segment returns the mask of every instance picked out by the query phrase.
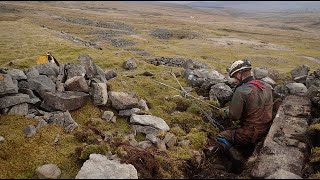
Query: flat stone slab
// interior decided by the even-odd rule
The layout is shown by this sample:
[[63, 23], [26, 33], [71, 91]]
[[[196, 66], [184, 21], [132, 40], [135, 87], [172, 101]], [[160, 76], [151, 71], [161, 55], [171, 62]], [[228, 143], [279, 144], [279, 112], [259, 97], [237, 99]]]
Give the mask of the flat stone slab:
[[49, 106], [55, 109], [63, 111], [70, 110], [74, 110], [79, 108], [85, 105], [90, 98], [89, 94], [87, 94], [82, 92], [70, 91], [60, 92], [56, 91], [58, 92], [46, 92], [45, 94], [44, 103]]
[[120, 163], [116, 161], [110, 160], [105, 156], [100, 154], [90, 154], [89, 158], [90, 159], [85, 162], [76, 176], [75, 179], [138, 179], [138, 176], [137, 171], [133, 165], [129, 164], [120, 164]]
[[258, 154], [251, 173], [254, 178], [264, 178], [268, 177], [280, 169], [293, 173], [301, 177], [302, 175], [302, 169], [304, 166], [305, 159], [309, 150], [307, 145], [299, 139], [305, 135], [308, 127], [308, 120], [311, 115], [311, 100], [307, 97], [289, 95], [284, 100], [278, 111], [268, 134], [265, 139], [261, 150]]
[[19, 94], [8, 96], [7, 96], [0, 98], [0, 109], [6, 108], [12, 106], [23, 103], [26, 103], [30, 101], [30, 99], [29, 95], [24, 94], [20, 94], [19, 92]]
[[161, 118], [149, 115], [137, 115], [133, 114], [130, 119], [130, 123], [144, 125], [154, 127], [161, 130], [168, 131], [170, 129], [166, 122]]

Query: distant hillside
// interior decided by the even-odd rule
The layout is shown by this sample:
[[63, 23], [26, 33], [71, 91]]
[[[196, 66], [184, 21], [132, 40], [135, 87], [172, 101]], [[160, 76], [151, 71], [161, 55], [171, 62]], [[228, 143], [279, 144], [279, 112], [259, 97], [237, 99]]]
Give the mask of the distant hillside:
[[[199, 2], [192, 1], [194, 2], [184, 3], [184, 4], [188, 6], [195, 7], [223, 7], [232, 8], [245, 11], [262, 12], [305, 12], [320, 11], [320, 2], [314, 1], [197, 1]], [[175, 2], [170, 2], [173, 3]]]

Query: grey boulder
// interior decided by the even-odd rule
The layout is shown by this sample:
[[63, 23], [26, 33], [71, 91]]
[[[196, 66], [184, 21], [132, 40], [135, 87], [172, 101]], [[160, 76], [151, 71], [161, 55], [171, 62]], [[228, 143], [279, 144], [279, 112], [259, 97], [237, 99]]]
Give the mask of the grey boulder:
[[137, 171], [133, 165], [129, 164], [122, 164], [117, 161], [111, 160], [109, 160], [106, 156], [99, 154], [90, 154], [89, 159], [85, 162], [76, 176], [75, 179], [138, 179], [138, 175]]
[[302, 95], [306, 93], [308, 89], [307, 89], [305, 85], [301, 83], [290, 83], [285, 86], [288, 88], [290, 94], [295, 94], [300, 95], [298, 94]]
[[126, 61], [123, 63], [123, 67], [128, 70], [134, 69], [137, 68], [137, 67], [136, 63], [134, 59], [130, 58], [130, 59]]
[[88, 92], [89, 92], [89, 87], [84, 77], [85, 76], [75, 76], [69, 79], [65, 82], [65, 90], [70, 91]]
[[139, 102], [137, 98], [133, 97], [134, 96], [123, 92], [119, 92], [111, 91], [110, 93], [109, 91], [109, 96], [112, 106], [113, 107], [118, 110], [130, 109], [133, 108], [138, 107], [138, 102]]
[[51, 79], [44, 75], [40, 75], [35, 77], [34, 78], [28, 79], [28, 84], [30, 89], [35, 91], [39, 94], [41, 98], [44, 98], [44, 94], [47, 92], [55, 92], [56, 90], [56, 86], [52, 81]]
[[27, 77], [23, 71], [18, 69], [6, 68], [2, 68], [1, 71], [5, 73], [10, 75], [11, 76], [13, 80], [23, 80], [27, 79]]
[[0, 73], [0, 96], [8, 94], [13, 94], [18, 93], [18, 87], [17, 85], [13, 83], [11, 76], [7, 74], [4, 74]]

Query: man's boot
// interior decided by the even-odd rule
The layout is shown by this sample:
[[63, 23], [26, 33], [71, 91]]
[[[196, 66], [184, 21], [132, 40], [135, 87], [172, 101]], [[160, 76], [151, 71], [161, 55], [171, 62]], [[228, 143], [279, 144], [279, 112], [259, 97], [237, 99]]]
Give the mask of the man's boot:
[[224, 138], [220, 138], [221, 137], [217, 138], [218, 143], [219, 142], [223, 145], [224, 149], [223, 149], [226, 155], [231, 159], [232, 163], [233, 171], [235, 171], [237, 174], [238, 172], [240, 173], [242, 169], [242, 167], [245, 161], [245, 159], [241, 153], [236, 149], [232, 146], [232, 144], [228, 142], [229, 141]]
[[229, 148], [226, 152], [226, 155], [231, 159], [232, 163], [232, 169], [233, 169], [232, 171], [236, 173], [241, 173], [242, 169], [243, 166], [245, 162], [245, 158], [243, 156], [238, 150], [233, 147]]

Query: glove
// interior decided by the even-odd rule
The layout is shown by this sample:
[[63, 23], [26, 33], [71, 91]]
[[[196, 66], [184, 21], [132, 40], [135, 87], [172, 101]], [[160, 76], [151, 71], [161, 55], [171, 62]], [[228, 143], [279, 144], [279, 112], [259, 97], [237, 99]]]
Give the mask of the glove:
[[218, 136], [217, 141], [223, 144], [224, 145], [224, 149], [227, 150], [231, 148], [232, 146], [233, 145], [229, 143], [228, 140], [224, 139], [226, 138], [221, 138], [219, 137]]

